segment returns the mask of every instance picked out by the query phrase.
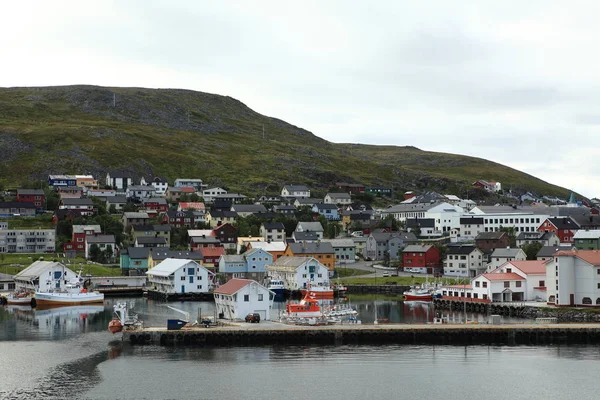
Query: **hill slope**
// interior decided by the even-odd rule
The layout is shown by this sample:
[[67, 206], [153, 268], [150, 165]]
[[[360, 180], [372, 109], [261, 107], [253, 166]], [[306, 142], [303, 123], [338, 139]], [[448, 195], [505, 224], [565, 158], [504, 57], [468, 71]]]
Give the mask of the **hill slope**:
[[534, 190], [539, 193], [567, 197], [568, 191], [508, 167], [482, 159], [450, 154], [429, 152], [410, 147], [381, 146], [331, 143], [307, 131], [277, 119], [260, 115], [234, 98], [186, 90], [68, 86], [67, 87], [9, 88], [0, 89], [0, 183], [11, 186], [45, 180], [50, 173], [84, 173], [103, 174], [107, 171], [124, 170], [147, 176], [154, 174], [173, 180], [178, 177], [200, 177], [212, 185], [226, 185], [233, 189], [258, 192], [277, 192], [283, 183], [303, 183], [316, 187], [324, 187], [337, 181], [392, 186], [397, 190], [431, 189], [459, 193], [476, 179], [500, 181], [506, 189], [511, 186]]

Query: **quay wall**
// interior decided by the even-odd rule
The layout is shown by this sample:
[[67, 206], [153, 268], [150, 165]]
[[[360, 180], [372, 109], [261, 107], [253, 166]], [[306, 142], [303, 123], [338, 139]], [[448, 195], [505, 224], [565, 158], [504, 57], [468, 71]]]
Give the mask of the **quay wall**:
[[466, 302], [438, 299], [434, 299], [433, 303], [436, 310], [448, 310], [461, 311], [465, 309], [469, 312], [474, 312], [491, 315], [499, 315], [511, 317], [530, 319], [541, 318], [557, 318], [557, 322], [600, 322], [600, 309], [595, 309], [591, 308], [587, 309], [560, 308], [540, 307], [527, 306], [519, 303], [509, 304], [505, 304]]
[[347, 294], [378, 294], [397, 295], [401, 295], [406, 291], [410, 290], [410, 286], [400, 285], [345, 285], [347, 289]]
[[246, 346], [269, 345], [372, 345], [389, 344], [412, 345], [561, 345], [582, 344], [591, 345], [600, 344], [600, 326], [593, 325], [588, 327], [550, 326], [475, 326], [445, 326], [441, 328], [435, 326], [412, 328], [404, 326], [400, 329], [362, 326], [355, 329], [340, 329], [325, 327], [310, 327], [299, 329], [233, 329], [203, 328], [177, 331], [155, 330], [150, 329], [123, 333], [123, 340], [133, 345], [152, 344], [166, 346]]

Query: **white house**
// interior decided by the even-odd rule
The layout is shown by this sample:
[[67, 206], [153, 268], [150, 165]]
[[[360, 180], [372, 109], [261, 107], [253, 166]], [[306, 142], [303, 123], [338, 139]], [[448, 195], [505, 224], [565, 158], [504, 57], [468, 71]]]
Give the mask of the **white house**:
[[155, 187], [151, 185], [146, 186], [138, 185], [133, 186], [128, 186], [126, 189], [126, 197], [140, 200], [144, 199], [148, 199], [157, 196], [157, 191]]
[[94, 245], [96, 245], [100, 251], [108, 251], [108, 248], [110, 248], [109, 252], [114, 256], [116, 255], [116, 250], [115, 235], [108, 235], [96, 234], [94, 235], [87, 235], [85, 239], [85, 257], [89, 259], [90, 252], [90, 248]]
[[177, 187], [194, 187], [195, 189], [199, 191], [205, 189], [208, 185], [204, 184], [202, 179], [198, 179], [178, 178], [174, 181], [174, 186]]
[[124, 190], [129, 186], [133, 184], [133, 179], [131, 175], [127, 173], [121, 172], [115, 172], [113, 173], [107, 173], [106, 180], [106, 185], [116, 188], [118, 190]]
[[536, 232], [542, 223], [549, 217], [551, 212], [549, 207], [541, 206], [478, 206], [471, 209], [470, 213], [475, 216], [484, 218], [484, 232], [496, 232], [502, 227], [514, 227], [516, 232]]
[[320, 222], [298, 222], [298, 223], [295, 230], [297, 232], [315, 232], [317, 235], [318, 239], [322, 240], [323, 236], [324, 230]]
[[282, 188], [281, 195], [282, 198], [310, 198], [310, 190], [307, 186], [301, 185], [286, 185]]
[[525, 288], [522, 298], [515, 298], [513, 294], [513, 301], [546, 301], [546, 262], [538, 260], [522, 260], [520, 261], [511, 261], [505, 263], [491, 273], [515, 273], [524, 278], [525, 278]]
[[520, 247], [527, 244], [539, 243], [543, 246], [557, 246], [560, 244], [560, 240], [557, 235], [553, 232], [522, 232], [517, 235], [516, 240], [516, 246]]
[[280, 222], [274, 222], [270, 223], [264, 222], [266, 223], [262, 223], [259, 232], [260, 236], [264, 238], [267, 241], [276, 241], [281, 242], [285, 240], [286, 236], [285, 230], [285, 226]]
[[28, 267], [14, 276], [15, 286], [16, 290], [38, 290], [43, 292], [47, 292], [51, 289], [64, 288], [69, 281], [77, 277], [77, 274], [59, 262], [53, 261], [35, 261]]
[[487, 265], [487, 272], [491, 271], [497, 268], [506, 262], [518, 260], [526, 260], [527, 256], [523, 250], [519, 248], [496, 248], [490, 256], [489, 261]]
[[553, 304], [559, 306], [600, 306], [600, 251], [594, 250], [573, 250], [569, 251], [561, 250], [556, 253], [553, 259], [546, 261], [546, 273], [547, 299], [548, 304]]
[[146, 186], [150, 185], [155, 188], [156, 194], [156, 195], [160, 196], [164, 196], [165, 195], [168, 188], [169, 187], [168, 182], [165, 178], [156, 176], [157, 177], [152, 178], [148, 183], [143, 176], [140, 181], [140, 186]]
[[266, 267], [269, 277], [273, 280], [283, 280], [285, 288], [289, 290], [297, 290], [305, 288], [309, 285], [315, 286], [324, 284], [329, 282], [327, 267], [319, 262], [313, 257], [282, 256], [272, 264]]
[[325, 197], [323, 202], [326, 204], [343, 205], [348, 205], [352, 203], [351, 195], [348, 193], [327, 193]]
[[269, 290], [264, 286], [252, 280], [240, 279], [234, 278], [214, 290], [214, 296], [216, 309], [219, 316], [230, 320], [243, 319], [247, 315], [251, 313], [258, 313], [262, 320], [270, 320], [274, 297], [275, 293]]
[[406, 222], [407, 219], [434, 219], [435, 227], [436, 231], [446, 232], [450, 233], [451, 229], [459, 228], [460, 224], [460, 218], [464, 213], [464, 209], [446, 202], [439, 202], [437, 203], [419, 203], [401, 204], [394, 206], [382, 211], [382, 219], [391, 214], [398, 222]]
[[203, 198], [205, 202], [212, 202], [216, 196], [225, 194], [229, 193], [225, 189], [218, 187], [214, 187], [212, 188], [204, 189], [202, 192], [202, 198]]
[[147, 271], [148, 281], [157, 291], [167, 293], [208, 293], [212, 286], [213, 278], [214, 274], [204, 267], [195, 261], [187, 259], [178, 259], [168, 258]]
[[444, 268], [444, 275], [446, 276], [467, 277], [472, 278], [485, 271], [487, 265], [484, 259], [484, 253], [475, 246], [465, 244], [463, 245], [451, 245], [447, 246], [446, 257], [443, 262]]
[[459, 242], [469, 241], [470, 242], [474, 241], [477, 236], [480, 233], [484, 232], [484, 220], [482, 217], [470, 216], [464, 216], [459, 219], [459, 225], [458, 232], [456, 236], [456, 241]]

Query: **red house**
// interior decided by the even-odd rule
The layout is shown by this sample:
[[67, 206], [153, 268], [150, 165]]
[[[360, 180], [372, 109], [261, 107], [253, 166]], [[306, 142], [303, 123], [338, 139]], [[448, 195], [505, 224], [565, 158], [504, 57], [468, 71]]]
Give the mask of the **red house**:
[[192, 211], [181, 211], [169, 210], [163, 214], [161, 221], [162, 224], [167, 224], [173, 227], [182, 227], [191, 228], [195, 226], [194, 221], [194, 215]]
[[39, 189], [18, 189], [17, 194], [16, 201], [18, 202], [31, 203], [35, 205], [37, 209], [44, 209], [46, 203], [45, 194], [43, 190]]
[[407, 245], [402, 252], [403, 263], [405, 271], [409, 270], [411, 272], [421, 272], [431, 274], [437, 272], [441, 267], [439, 251], [434, 246], [428, 245], [424, 246], [420, 245]]
[[231, 243], [235, 243], [237, 246], [237, 237], [238, 239], [237, 231], [235, 227], [229, 223], [225, 223], [213, 229], [213, 235], [218, 238], [221, 244]]
[[225, 249], [222, 247], [206, 247], [199, 249], [202, 255], [202, 259], [204, 264], [212, 265], [216, 267], [218, 265], [220, 257], [225, 254]]
[[153, 210], [157, 212], [158, 213], [164, 213], [168, 211], [169, 207], [165, 198], [151, 198], [143, 200], [143, 205], [146, 209], [147, 210]]
[[552, 217], [547, 219], [542, 223], [538, 229], [538, 232], [554, 232], [559, 238], [561, 243], [573, 243], [573, 237], [577, 231], [581, 227], [570, 217]]
[[365, 185], [359, 184], [352, 184], [344, 182], [337, 182], [333, 187], [342, 191], [357, 194], [365, 193]]
[[73, 228], [71, 241], [67, 242], [63, 246], [64, 252], [84, 252], [86, 247], [86, 239], [88, 235], [94, 235], [102, 233], [100, 225], [73, 225]]

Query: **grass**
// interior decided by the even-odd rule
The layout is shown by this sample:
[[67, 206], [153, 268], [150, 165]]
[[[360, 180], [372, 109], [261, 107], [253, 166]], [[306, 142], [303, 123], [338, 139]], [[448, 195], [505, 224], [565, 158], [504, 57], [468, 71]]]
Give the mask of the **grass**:
[[53, 229], [52, 218], [52, 214], [46, 214], [33, 217], [15, 217], [0, 219], [0, 221], [4, 221], [8, 222], [9, 229]]
[[[355, 277], [345, 278], [341, 280], [344, 284], [353, 285], [409, 285], [422, 284], [427, 282], [427, 278], [420, 276], [392, 276], [390, 277]], [[432, 282], [436, 281], [445, 284], [464, 284], [470, 282], [466, 279], [459, 280], [453, 279], [448, 279], [434, 280], [430, 278], [428, 282]]]
[[369, 274], [370, 272], [365, 270], [350, 268], [336, 268], [335, 271], [336, 275], [334, 279], [344, 278]]
[[16, 274], [28, 267], [32, 262], [42, 256], [47, 261], [54, 259], [62, 263], [67, 267], [75, 272], [79, 272], [80, 262], [83, 268], [82, 271], [83, 274], [90, 274], [94, 276], [121, 276], [121, 271], [119, 267], [106, 266], [89, 263], [85, 259], [80, 257], [67, 259], [57, 257], [52, 254], [0, 254], [0, 272], [12, 275]]
[[[210, 186], [227, 185], [231, 191], [243, 191], [248, 194], [277, 193], [283, 183], [303, 183], [318, 189], [338, 181], [360, 182], [364, 184], [393, 186], [397, 191], [420, 189], [456, 191], [458, 195], [476, 179], [500, 180], [504, 187], [521, 186], [534, 189], [540, 194], [567, 196], [568, 191], [508, 167], [479, 158], [423, 151], [412, 147], [380, 146], [330, 143], [300, 128], [256, 113], [237, 100], [227, 97], [183, 90], [162, 90], [81, 86], [76, 87], [20, 88], [0, 89], [1, 129], [0, 148], [14, 144], [7, 161], [0, 162], [0, 184], [10, 187], [27, 184], [35, 177], [46, 175], [52, 170], [67, 173], [118, 169], [147, 174], [149, 170], [172, 181], [180, 176], [201, 177]], [[112, 107], [113, 92], [122, 101], [117, 108]], [[261, 136], [264, 125], [265, 139]]]

